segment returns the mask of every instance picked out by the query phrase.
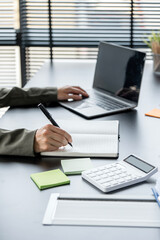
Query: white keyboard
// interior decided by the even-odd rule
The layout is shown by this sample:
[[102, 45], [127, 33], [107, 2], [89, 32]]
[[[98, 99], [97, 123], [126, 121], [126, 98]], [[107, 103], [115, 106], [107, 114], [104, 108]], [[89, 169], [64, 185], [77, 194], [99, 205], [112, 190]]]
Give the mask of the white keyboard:
[[155, 167], [132, 155], [130, 155], [130, 156], [123, 160], [118, 162], [118, 163], [109, 164], [95, 168], [88, 170], [82, 172], [82, 178], [83, 178], [104, 192], [108, 192], [111, 191], [124, 187], [144, 181], [150, 177], [152, 175], [158, 171], [158, 168]]

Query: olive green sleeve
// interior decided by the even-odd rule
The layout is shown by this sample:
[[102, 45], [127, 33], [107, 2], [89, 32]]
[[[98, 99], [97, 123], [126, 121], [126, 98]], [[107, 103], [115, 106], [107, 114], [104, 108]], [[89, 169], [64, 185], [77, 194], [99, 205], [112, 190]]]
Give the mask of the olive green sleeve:
[[57, 100], [57, 88], [52, 87], [42, 88], [33, 87], [28, 89], [23, 89], [16, 87], [11, 88], [13, 89], [1, 88], [0, 89], [0, 107], [12, 106], [16, 107], [17, 106], [34, 105], [40, 103], [49, 103], [56, 102]]
[[35, 156], [33, 147], [34, 145], [34, 140], [35, 132], [37, 131], [31, 131], [24, 129], [19, 129], [11, 131], [9, 130], [0, 129], [0, 155], [8, 155], [27, 156]]
[[[35, 88], [23, 89], [16, 87], [15, 87], [11, 89], [3, 88], [0, 89], [0, 107], [11, 106], [17, 106], [34, 105], [40, 103], [49, 103], [56, 102], [57, 100], [57, 88], [50, 88], [52, 87], [44, 88]], [[17, 129], [12, 131], [0, 129], [0, 155], [11, 155], [30, 156], [34, 156], [34, 149], [33, 151], [34, 143], [34, 139], [35, 131], [31, 131], [24, 129]]]

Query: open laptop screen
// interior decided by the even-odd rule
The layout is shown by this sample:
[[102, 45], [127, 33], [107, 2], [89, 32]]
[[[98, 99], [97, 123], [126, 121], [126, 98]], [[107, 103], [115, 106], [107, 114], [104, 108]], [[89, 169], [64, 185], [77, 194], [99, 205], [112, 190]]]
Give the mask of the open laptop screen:
[[107, 91], [117, 96], [133, 101], [137, 103], [139, 95], [144, 65], [145, 59], [146, 54], [133, 49], [120, 46], [103, 42], [101, 42], [99, 46], [99, 50], [98, 54], [96, 67], [94, 79], [93, 87], [96, 88]]

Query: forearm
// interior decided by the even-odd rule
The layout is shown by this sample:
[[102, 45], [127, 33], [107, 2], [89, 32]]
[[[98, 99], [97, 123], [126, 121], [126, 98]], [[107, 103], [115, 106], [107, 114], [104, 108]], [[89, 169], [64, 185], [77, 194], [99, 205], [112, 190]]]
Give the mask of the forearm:
[[40, 103], [49, 103], [56, 102], [57, 100], [57, 88], [50, 87], [46, 88], [37, 88], [35, 87], [27, 89], [23, 89], [16, 87], [15, 87], [11, 89], [3, 88], [0, 89], [0, 107], [11, 106], [17, 106], [34, 105]]
[[11, 131], [8, 130], [0, 129], [0, 154], [3, 155], [9, 155], [30, 156], [34, 156], [34, 140], [35, 132], [37, 131], [31, 131], [24, 129], [19, 129]]

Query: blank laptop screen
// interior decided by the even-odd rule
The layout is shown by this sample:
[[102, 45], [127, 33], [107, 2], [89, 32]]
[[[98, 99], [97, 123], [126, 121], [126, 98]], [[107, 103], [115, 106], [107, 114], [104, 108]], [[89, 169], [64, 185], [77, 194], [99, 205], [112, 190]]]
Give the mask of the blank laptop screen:
[[117, 96], [133, 101], [137, 103], [139, 95], [144, 65], [145, 59], [146, 54], [132, 49], [107, 43], [101, 42], [99, 46], [99, 50], [98, 54], [96, 67], [94, 79], [93, 87], [96, 88], [107, 91]]

